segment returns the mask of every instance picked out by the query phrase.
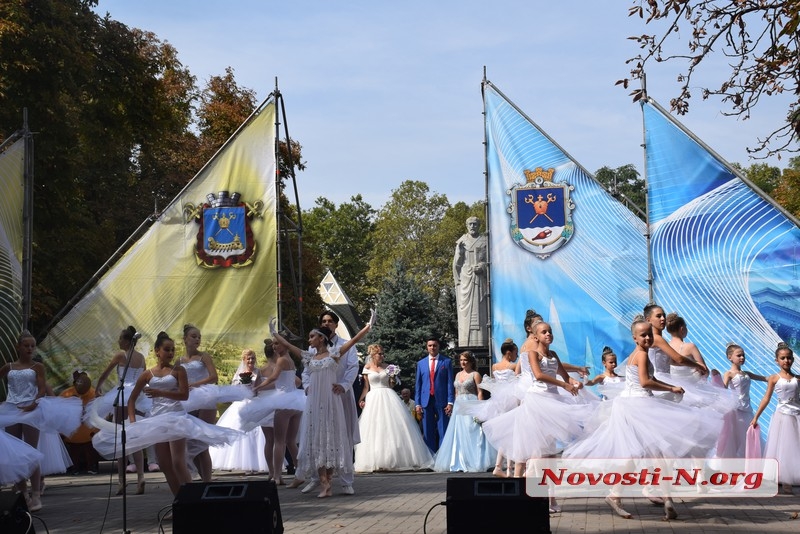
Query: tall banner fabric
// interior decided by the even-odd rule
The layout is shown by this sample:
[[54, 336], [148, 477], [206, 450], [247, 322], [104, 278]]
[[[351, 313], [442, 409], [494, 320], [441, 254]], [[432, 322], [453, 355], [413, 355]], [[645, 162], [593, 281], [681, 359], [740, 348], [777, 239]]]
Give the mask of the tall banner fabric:
[[[698, 347], [709, 366], [725, 371], [731, 366], [724, 353], [728, 342], [741, 345], [746, 355], [745, 369], [763, 376], [777, 372], [774, 352], [780, 340], [789, 343], [796, 353], [800, 348], [800, 232], [795, 220], [747, 182], [727, 163], [714, 153], [651, 99], [642, 104], [645, 126], [647, 191], [652, 240], [654, 299], [668, 312], [674, 311], [686, 319], [690, 338]], [[756, 407], [765, 390], [764, 383], [753, 381], [752, 402]], [[775, 405], [771, 403], [763, 420], [767, 424]]]
[[595, 373], [601, 372], [600, 356], [604, 346], [610, 346], [619, 356], [620, 362], [633, 350], [629, 325], [648, 300], [645, 224], [613, 197], [534, 123], [489, 82], [483, 84], [486, 136], [492, 320], [492, 341], [496, 354], [501, 343], [508, 337], [520, 345], [526, 337], [523, 324], [527, 309], [535, 309], [552, 325], [555, 339], [552, 347], [564, 361], [577, 365], [590, 365]]
[[161, 214], [149, 229], [50, 332], [40, 347], [53, 374], [64, 380], [76, 366], [99, 374], [115, 350], [120, 331], [131, 324], [143, 334], [137, 349], [147, 355], [159, 331], [165, 331], [181, 344], [183, 324], [190, 323], [202, 330], [204, 351], [218, 351], [230, 348], [238, 359], [243, 347], [259, 348], [267, 331], [269, 318], [277, 315], [275, 148], [276, 103], [270, 99], [261, 106]]
[[22, 327], [22, 273], [23, 219], [25, 139], [19, 139], [0, 152], [0, 355], [0, 362], [14, 360], [16, 339]]

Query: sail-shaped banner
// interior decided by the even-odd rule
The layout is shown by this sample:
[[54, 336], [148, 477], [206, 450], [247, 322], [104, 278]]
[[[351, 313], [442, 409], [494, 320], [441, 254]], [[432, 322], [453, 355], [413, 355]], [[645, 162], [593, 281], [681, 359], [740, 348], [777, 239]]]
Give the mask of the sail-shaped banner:
[[508, 337], [521, 344], [526, 336], [523, 326], [526, 310], [535, 309], [547, 320], [559, 322], [553, 329], [564, 333], [554, 340], [553, 348], [563, 360], [578, 365], [585, 365], [587, 350], [594, 353], [594, 372], [601, 372], [600, 357], [603, 346], [611, 346], [623, 359], [634, 349], [629, 328], [633, 318], [648, 301], [645, 224], [613, 197], [542, 130], [513, 104], [491, 82], [483, 81], [487, 167], [492, 319], [492, 341], [496, 349]]
[[259, 348], [267, 332], [269, 318], [277, 315], [275, 144], [276, 105], [270, 96], [166, 208], [153, 224], [101, 278], [98, 282], [50, 331], [40, 346], [51, 373], [63, 379], [77, 366], [99, 375], [115, 349], [120, 331], [131, 324], [144, 335], [136, 348], [144, 353], [152, 346], [159, 331], [164, 331], [181, 344], [184, 324], [191, 323], [202, 330], [203, 350], [211, 351], [227, 349], [238, 357], [244, 347]]
[[21, 138], [15, 141], [9, 140], [0, 151], [0, 347], [0, 362], [15, 358], [15, 343], [22, 327], [22, 267], [24, 181], [25, 139]]
[[[777, 372], [774, 355], [777, 343], [788, 342], [796, 353], [800, 347], [800, 228], [795, 220], [680, 124], [651, 98], [642, 103], [645, 126], [647, 194], [651, 227], [654, 283], [654, 299], [668, 312], [674, 311], [686, 319], [690, 338], [698, 347], [709, 365], [724, 372], [731, 366], [725, 355], [726, 343], [733, 342], [743, 347], [747, 360], [744, 368], [762, 376]], [[763, 383], [754, 381], [751, 396], [755, 407], [765, 391]], [[762, 420], [766, 428], [774, 406], [773, 402]]]

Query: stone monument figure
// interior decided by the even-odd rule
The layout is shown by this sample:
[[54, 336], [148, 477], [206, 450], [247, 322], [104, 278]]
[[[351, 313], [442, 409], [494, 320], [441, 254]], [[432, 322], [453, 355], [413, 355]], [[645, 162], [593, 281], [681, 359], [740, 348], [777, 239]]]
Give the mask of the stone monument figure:
[[456, 243], [453, 266], [458, 324], [458, 343], [460, 347], [488, 347], [489, 296], [488, 291], [488, 247], [486, 235], [480, 233], [481, 221], [476, 217], [469, 217], [466, 221], [467, 233], [460, 237]]

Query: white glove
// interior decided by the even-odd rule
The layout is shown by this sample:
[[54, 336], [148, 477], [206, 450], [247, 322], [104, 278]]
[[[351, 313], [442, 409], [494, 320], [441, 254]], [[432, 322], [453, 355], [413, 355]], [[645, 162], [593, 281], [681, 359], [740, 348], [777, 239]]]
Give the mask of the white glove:
[[374, 326], [376, 322], [377, 318], [377, 314], [375, 309], [371, 309], [371, 315], [369, 320], [367, 324], [370, 328]]
[[269, 326], [270, 335], [273, 337], [277, 334], [277, 330], [276, 328], [277, 322], [277, 318], [274, 317], [270, 319]]

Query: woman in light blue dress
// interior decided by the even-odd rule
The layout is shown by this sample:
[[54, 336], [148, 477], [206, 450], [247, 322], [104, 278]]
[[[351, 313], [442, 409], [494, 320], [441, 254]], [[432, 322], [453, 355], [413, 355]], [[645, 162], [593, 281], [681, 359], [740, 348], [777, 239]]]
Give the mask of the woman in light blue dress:
[[445, 472], [484, 472], [494, 465], [497, 452], [486, 440], [481, 425], [476, 422], [475, 418], [471, 413], [475, 411], [475, 403], [483, 401], [483, 393], [479, 386], [481, 378], [476, 370], [476, 360], [473, 354], [469, 351], [459, 354], [459, 360], [462, 370], [456, 376], [454, 381], [456, 396], [454, 407], [443, 441], [435, 457], [434, 471]]

